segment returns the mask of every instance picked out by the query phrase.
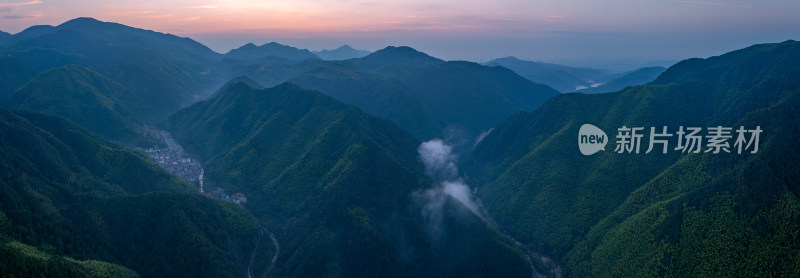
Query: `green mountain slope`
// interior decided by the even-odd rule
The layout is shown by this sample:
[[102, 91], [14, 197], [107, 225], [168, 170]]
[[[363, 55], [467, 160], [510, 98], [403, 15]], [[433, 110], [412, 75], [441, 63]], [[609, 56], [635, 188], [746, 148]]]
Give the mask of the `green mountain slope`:
[[215, 60], [220, 59], [220, 54], [216, 53], [207, 47], [189, 38], [183, 38], [168, 34], [126, 26], [118, 23], [100, 21], [93, 18], [82, 17], [73, 19], [56, 26], [49, 26], [41, 25], [32, 27], [12, 36], [6, 44], [10, 45], [34, 38], [64, 30], [79, 33], [89, 38], [106, 41], [118, 46], [150, 49], [163, 56], [183, 60], [194, 60], [198, 59], [209, 60]]
[[507, 116], [519, 110], [530, 110], [558, 92], [546, 86], [533, 83], [505, 69], [487, 67], [468, 62], [444, 62], [408, 47], [388, 47], [362, 58], [339, 62], [320, 63], [318, 67], [301, 71], [288, 80], [304, 87], [313, 88], [347, 103], [355, 105], [373, 115], [389, 119], [399, 124], [418, 138], [429, 139], [452, 135], [443, 133], [455, 133], [467, 138], [471, 138], [491, 128]]
[[144, 277], [242, 277], [258, 237], [258, 223], [246, 210], [232, 203], [211, 200], [197, 194], [189, 185], [165, 171], [139, 154], [108, 143], [63, 118], [30, 112], [0, 110], [0, 147], [3, 155], [0, 159], [0, 239], [3, 245], [1, 252], [13, 257], [2, 256], [2, 267], [25, 276], [47, 275], [48, 271], [63, 269], [65, 275], [83, 276], [84, 271], [125, 271], [103, 261], [127, 267]]
[[307, 88], [320, 91], [339, 100], [359, 107], [366, 112], [375, 116], [391, 120], [403, 127], [418, 138], [429, 138], [441, 133], [446, 127], [445, 121], [440, 118], [435, 111], [423, 102], [413, 97], [408, 86], [398, 79], [391, 76], [384, 76], [370, 73], [349, 62], [336, 62], [324, 64], [291, 78], [291, 82]]
[[121, 84], [131, 91], [139, 95], [153, 106], [159, 108], [156, 114], [151, 116], [159, 119], [177, 110], [194, 99], [195, 90], [201, 91], [201, 86], [198, 82], [202, 75], [195, 69], [186, 64], [168, 59], [150, 50], [133, 47], [116, 46], [106, 41], [89, 37], [80, 33], [69, 30], [60, 30], [55, 32], [19, 42], [6, 49], [5, 53], [20, 60], [36, 72], [41, 72], [64, 65], [75, 64], [91, 68]]
[[226, 91], [234, 84], [238, 82], [241, 82], [246, 84], [249, 86], [256, 88], [264, 88], [260, 84], [248, 76], [246, 75], [241, 75], [239, 76], [234, 78], [222, 85], [212, 96], [212, 98]]
[[243, 63], [230, 60], [223, 61], [231, 75], [248, 75], [264, 86], [272, 86], [284, 82], [289, 82], [324, 93], [346, 103], [351, 104], [374, 116], [388, 119], [398, 124], [417, 138], [426, 140], [458, 134], [461, 138], [472, 138], [489, 129], [514, 112], [522, 110], [530, 111], [547, 99], [559, 93], [546, 86], [534, 83], [506, 69], [482, 66], [475, 63], [459, 61], [446, 62], [415, 50], [409, 47], [393, 47], [389, 46], [362, 58], [338, 61], [307, 60], [300, 62], [283, 59], [264, 59], [250, 63]]
[[[499, 270], [507, 276], [528, 276], [530, 272], [524, 259], [501, 237], [465, 208], [449, 200], [440, 213], [448, 216], [435, 227], [435, 237], [428, 236], [427, 220], [421, 215], [424, 205], [414, 201], [413, 193], [429, 188], [429, 182], [424, 177], [416, 158], [418, 141], [391, 122], [372, 117], [352, 106], [344, 104], [315, 91], [307, 91], [289, 83], [260, 91], [239, 81], [218, 96], [185, 109], [169, 118], [165, 125], [188, 150], [199, 154], [206, 162], [207, 188], [222, 187], [227, 190], [244, 192], [248, 198], [246, 206], [276, 234], [281, 246], [281, 252], [275, 268], [270, 274], [281, 276], [387, 276], [458, 277], [489, 274]], [[259, 266], [254, 272], [266, 273], [265, 266]]]
[[227, 75], [231, 76], [231, 79], [240, 76], [247, 76], [251, 78], [259, 84], [268, 87], [272, 87], [287, 81], [290, 78], [299, 73], [314, 69], [325, 64], [325, 61], [317, 59], [309, 59], [300, 61], [285, 59], [274, 56], [269, 56], [254, 61], [246, 60], [225, 59], [220, 62], [220, 66]]
[[475, 136], [479, 133], [490, 129], [514, 112], [522, 110], [529, 111], [535, 108], [548, 99], [559, 93], [547, 86], [531, 82], [507, 69], [494, 67], [487, 67], [471, 62], [454, 61], [438, 64], [423, 68], [411, 68], [404, 70], [410, 74], [399, 77], [407, 82], [413, 96], [433, 109], [448, 125], [467, 130], [468, 134]]
[[53, 277], [106, 277], [110, 278], [115, 277], [141, 277], [130, 269], [120, 266], [100, 261], [92, 260], [79, 261], [69, 257], [58, 256], [46, 253], [31, 246], [15, 241], [9, 241], [3, 238], [0, 242], [0, 273], [3, 273], [4, 277], [32, 277], [36, 276]]
[[[571, 277], [637, 277], [660, 276], [688, 277], [723, 276], [797, 276], [800, 263], [798, 239], [800, 177], [795, 170], [799, 155], [796, 137], [800, 127], [795, 116], [800, 99], [800, 67], [800, 42], [788, 41], [783, 43], [758, 45], [716, 57], [686, 60], [670, 68], [651, 84], [631, 87], [619, 92], [599, 95], [567, 94], [552, 99], [532, 113], [520, 113], [506, 120], [479, 144], [470, 160], [470, 175], [485, 185], [478, 192], [487, 208], [512, 235], [534, 249], [555, 256]], [[672, 151], [665, 154], [613, 154], [615, 140], [611, 140], [604, 151], [590, 156], [582, 156], [576, 145], [577, 130], [585, 123], [596, 125], [613, 137], [620, 126], [667, 127], [674, 133], [679, 126], [719, 126], [762, 128], [760, 148], [757, 154], [684, 154]], [[643, 153], [646, 149], [650, 138], [642, 138]]]
[[6, 57], [7, 58], [0, 58], [0, 100], [2, 100], [12, 93], [19, 87], [32, 78], [34, 75], [33, 71], [20, 61], [18, 59]]
[[37, 111], [65, 117], [85, 128], [95, 132], [111, 140], [133, 143], [143, 143], [147, 140], [143, 135], [143, 127], [133, 119], [144, 120], [145, 116], [153, 111], [140, 97], [127, 90], [118, 83], [96, 72], [77, 65], [72, 65], [53, 69], [39, 75], [22, 87], [1, 103], [4, 108]]
[[189, 39], [181, 38], [169, 35], [86, 18], [78, 18], [56, 26], [35, 26], [14, 35], [0, 52], [3, 57], [12, 57], [16, 59], [35, 74], [57, 67], [74, 64], [88, 67], [121, 84], [130, 91], [138, 95], [152, 107], [157, 109], [148, 114], [148, 122], [156, 122], [186, 105], [211, 94], [214, 88], [223, 82], [215, 68], [215, 62], [220, 56], [202, 45]]

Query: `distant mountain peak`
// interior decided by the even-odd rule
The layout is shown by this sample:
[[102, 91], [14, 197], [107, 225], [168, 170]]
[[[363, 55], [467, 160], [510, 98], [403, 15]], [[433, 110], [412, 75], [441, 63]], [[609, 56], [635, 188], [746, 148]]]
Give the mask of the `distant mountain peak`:
[[408, 46], [388, 46], [369, 55], [363, 58], [366, 60], [380, 61], [384, 62], [401, 61], [405, 61], [410, 62], [414, 61], [433, 62], [443, 62], [442, 60], [435, 58]]
[[179, 57], [190, 60], [198, 58], [214, 60], [218, 58], [218, 54], [198, 42], [189, 39], [150, 30], [142, 29], [111, 22], [105, 22], [89, 17], [79, 17], [65, 22], [57, 26], [41, 25], [29, 27], [23, 31], [12, 36], [8, 41], [9, 45], [65, 31], [70, 31], [83, 37], [67, 36], [58, 37], [66, 42], [70, 39], [80, 41], [88, 38], [106, 42], [110, 45], [119, 46], [131, 46], [153, 50], [166, 57]]
[[393, 54], [410, 55], [419, 57], [423, 57], [437, 59], [425, 53], [419, 51], [411, 47], [407, 46], [389, 46], [385, 48], [376, 52], [376, 53], [380, 52], [384, 54], [389, 53]]
[[105, 23], [101, 21], [94, 18], [88, 17], [80, 17], [67, 21], [61, 24], [80, 23]]
[[240, 75], [232, 79], [221, 86], [211, 97], [212, 98], [229, 90], [236, 87], [242, 86], [251, 87], [257, 89], [261, 89], [265, 88], [256, 81], [246, 75]]
[[248, 43], [238, 48], [230, 50], [229, 52], [225, 54], [228, 58], [239, 60], [256, 60], [267, 57], [272, 56], [290, 60], [297, 60], [318, 59], [318, 57], [306, 49], [300, 49], [291, 46], [285, 45], [275, 42], [270, 42], [259, 46], [252, 43]]
[[220, 91], [221, 93], [230, 92], [235, 92], [240, 88], [254, 89], [259, 89], [259, 87], [253, 85], [244, 80], [240, 79], [236, 78], [238, 79], [231, 80], [228, 85], [227, 87], [221, 89]]
[[302, 51], [306, 49], [300, 49], [292, 46], [286, 45], [280, 43], [274, 42], [270, 42], [262, 45], [258, 48], [266, 49], [277, 48], [286, 49], [297, 50]]
[[19, 41], [36, 37], [40, 36], [40, 35], [49, 33], [53, 31], [56, 27], [49, 25], [33, 25], [14, 35], [9, 39], [13, 40], [19, 40]]
[[80, 17], [67, 21], [55, 27], [57, 28], [64, 29], [94, 28], [117, 28], [121, 27], [127, 29], [138, 29], [133, 27], [128, 26], [117, 23], [109, 22], [105, 22], [89, 17]]
[[325, 49], [318, 51], [312, 52], [323, 60], [345, 60], [355, 58], [361, 58], [367, 56], [372, 52], [365, 50], [361, 50], [355, 49], [345, 43], [344, 45], [332, 50]]
[[523, 61], [513, 56], [507, 56], [507, 57], [495, 59], [495, 61], [499, 60], [512, 61]]
[[425, 54], [421, 52], [420, 52], [413, 48], [408, 46], [387, 46], [387, 47], [383, 49], [378, 51], [379, 52], [383, 51], [387, 52], [391, 51], [401, 53], [406, 53]]

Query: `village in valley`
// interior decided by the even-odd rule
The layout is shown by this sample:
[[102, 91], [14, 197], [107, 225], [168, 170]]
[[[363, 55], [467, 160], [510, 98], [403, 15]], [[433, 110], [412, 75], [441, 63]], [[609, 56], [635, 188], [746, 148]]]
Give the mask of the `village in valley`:
[[156, 136], [166, 145], [166, 148], [158, 146], [154, 146], [145, 150], [149, 157], [170, 173], [198, 186], [201, 194], [209, 198], [231, 201], [237, 204], [242, 204], [247, 202], [246, 196], [240, 192], [228, 195], [223, 188], [218, 188], [210, 192], [205, 191], [203, 182], [204, 170], [199, 160], [188, 157], [181, 146], [177, 144], [169, 132], [165, 131], [159, 131]]

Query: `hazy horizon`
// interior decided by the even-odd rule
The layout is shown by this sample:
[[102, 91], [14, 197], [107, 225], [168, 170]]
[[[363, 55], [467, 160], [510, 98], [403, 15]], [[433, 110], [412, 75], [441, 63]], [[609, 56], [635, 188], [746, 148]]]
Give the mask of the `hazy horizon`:
[[489, 3], [481, 1], [439, 1], [435, 3], [420, 1], [387, 2], [349, 1], [338, 2], [309, 0], [291, 2], [210, 0], [201, 2], [174, 0], [150, 1], [124, 1], [108, 4], [93, 0], [58, 2], [42, 0], [0, 1], [0, 30], [14, 34], [32, 25], [57, 25], [73, 18], [84, 17], [193, 38], [221, 54], [249, 42], [260, 44], [272, 41], [314, 51], [334, 48], [347, 44], [355, 48], [373, 51], [391, 45], [407, 45], [441, 59], [483, 62], [511, 55], [521, 59], [618, 70], [654, 63], [673, 62], [688, 58], [713, 56], [759, 43], [779, 42], [791, 39], [800, 39], [800, 19], [794, 13], [800, 9], [800, 3], [788, 1], [755, 2], [749, 1], [648, 1], [619, 0], [598, 2], [585, 0], [566, 3], [549, 3], [541, 1], [502, 0]]

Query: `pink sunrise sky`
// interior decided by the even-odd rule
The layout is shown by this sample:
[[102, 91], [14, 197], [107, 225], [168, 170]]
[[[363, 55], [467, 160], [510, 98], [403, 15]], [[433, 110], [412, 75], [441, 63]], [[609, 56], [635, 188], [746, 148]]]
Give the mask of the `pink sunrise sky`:
[[109, 1], [89, 0], [62, 1], [50, 0], [0, 0], [0, 30], [14, 34], [33, 25], [57, 25], [75, 17], [87, 17], [194, 38], [221, 53], [247, 42], [263, 43], [273, 41], [313, 50], [335, 47], [347, 43], [357, 48], [375, 50], [387, 45], [410, 45], [446, 59], [484, 60], [509, 55], [538, 60], [601, 59], [675, 59], [716, 54], [756, 43], [800, 39], [800, 2], [787, 0], [762, 1], [746, 0], [719, 1], [657, 0], [566, 0], [562, 1], [500, 0], [425, 1], [311, 0], [287, 1], [223, 0], [192, 1], [180, 0]]

